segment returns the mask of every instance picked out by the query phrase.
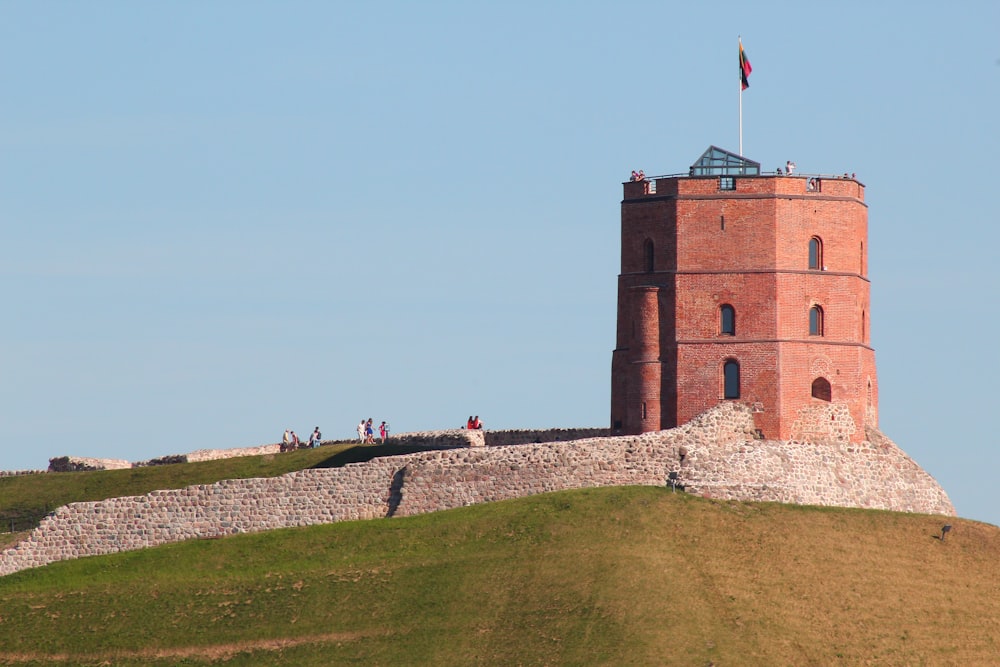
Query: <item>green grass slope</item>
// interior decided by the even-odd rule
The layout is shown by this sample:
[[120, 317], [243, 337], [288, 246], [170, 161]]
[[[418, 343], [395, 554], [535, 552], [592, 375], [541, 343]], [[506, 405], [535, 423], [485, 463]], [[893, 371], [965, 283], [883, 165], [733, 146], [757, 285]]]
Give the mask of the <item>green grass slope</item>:
[[634, 487], [562, 492], [409, 518], [355, 522], [176, 544], [148, 550], [60, 563], [0, 578], [0, 663], [26, 665], [734, 665], [990, 665], [1000, 657], [1000, 529], [959, 519], [945, 541], [939, 539], [944, 518], [886, 512], [711, 501], [660, 488]]

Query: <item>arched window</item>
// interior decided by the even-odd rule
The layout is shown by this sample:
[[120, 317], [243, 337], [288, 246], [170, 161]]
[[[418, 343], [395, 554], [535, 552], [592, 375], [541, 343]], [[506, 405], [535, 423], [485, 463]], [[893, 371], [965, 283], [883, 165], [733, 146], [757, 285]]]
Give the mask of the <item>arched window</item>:
[[808, 253], [809, 264], [808, 268], [814, 270], [823, 270], [822, 242], [819, 237], [812, 237], [809, 242]]
[[831, 402], [831, 386], [829, 381], [822, 377], [818, 377], [812, 382], [811, 393], [812, 397], [828, 402]]
[[724, 390], [724, 399], [736, 399], [740, 398], [740, 374], [739, 363], [731, 359], [725, 362], [723, 368]]
[[824, 326], [823, 310], [820, 306], [814, 305], [809, 312], [809, 334], [815, 336], [823, 336]]
[[720, 333], [723, 335], [735, 335], [735, 310], [730, 304], [725, 304], [720, 307]]
[[654, 245], [651, 239], [646, 239], [643, 246], [644, 262], [644, 271], [649, 272], [654, 271]]

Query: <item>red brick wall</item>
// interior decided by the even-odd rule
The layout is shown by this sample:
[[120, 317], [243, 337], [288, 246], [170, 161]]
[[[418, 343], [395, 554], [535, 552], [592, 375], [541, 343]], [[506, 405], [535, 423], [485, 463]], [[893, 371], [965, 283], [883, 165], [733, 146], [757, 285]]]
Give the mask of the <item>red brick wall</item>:
[[[756, 407], [755, 421], [766, 437], [787, 439], [824, 430], [815, 408], [830, 404], [811, 396], [812, 381], [821, 376], [831, 384], [831, 404], [845, 407], [855, 425], [850, 440], [863, 439], [865, 423], [877, 424], [877, 383], [873, 350], [868, 346], [869, 286], [867, 279], [867, 212], [862, 185], [852, 178], [809, 179], [803, 176], [736, 177], [735, 191], [720, 191], [718, 177], [678, 177], [657, 179], [654, 193], [642, 183], [626, 183], [622, 211], [617, 342], [612, 365], [612, 428], [624, 433], [640, 433], [680, 425], [723, 400], [722, 366], [728, 358], [739, 361], [741, 372], [741, 402]], [[720, 332], [720, 306], [730, 304], [736, 311], [735, 336]], [[823, 308], [823, 336], [810, 335], [809, 312], [814, 305]], [[809, 269], [809, 241], [814, 237], [822, 241], [820, 269]], [[842, 439], [848, 429], [840, 422], [828, 435]], [[648, 265], [647, 244], [653, 247], [652, 271]]]

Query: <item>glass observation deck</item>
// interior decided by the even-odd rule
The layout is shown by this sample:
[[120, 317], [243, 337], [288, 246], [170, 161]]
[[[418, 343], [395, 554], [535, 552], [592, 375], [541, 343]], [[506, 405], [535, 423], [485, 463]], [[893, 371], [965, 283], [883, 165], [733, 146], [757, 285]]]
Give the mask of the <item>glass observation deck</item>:
[[759, 163], [711, 145], [689, 169], [689, 176], [759, 176], [761, 172]]

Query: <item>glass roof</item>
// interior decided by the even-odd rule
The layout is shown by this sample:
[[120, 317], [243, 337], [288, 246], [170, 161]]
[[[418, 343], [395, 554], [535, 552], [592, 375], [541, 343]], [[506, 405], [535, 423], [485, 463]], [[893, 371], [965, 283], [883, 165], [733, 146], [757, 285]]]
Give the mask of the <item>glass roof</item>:
[[697, 162], [690, 167], [689, 176], [744, 175], [755, 176], [760, 175], [760, 163], [750, 160], [738, 155], [711, 145], [702, 155]]

